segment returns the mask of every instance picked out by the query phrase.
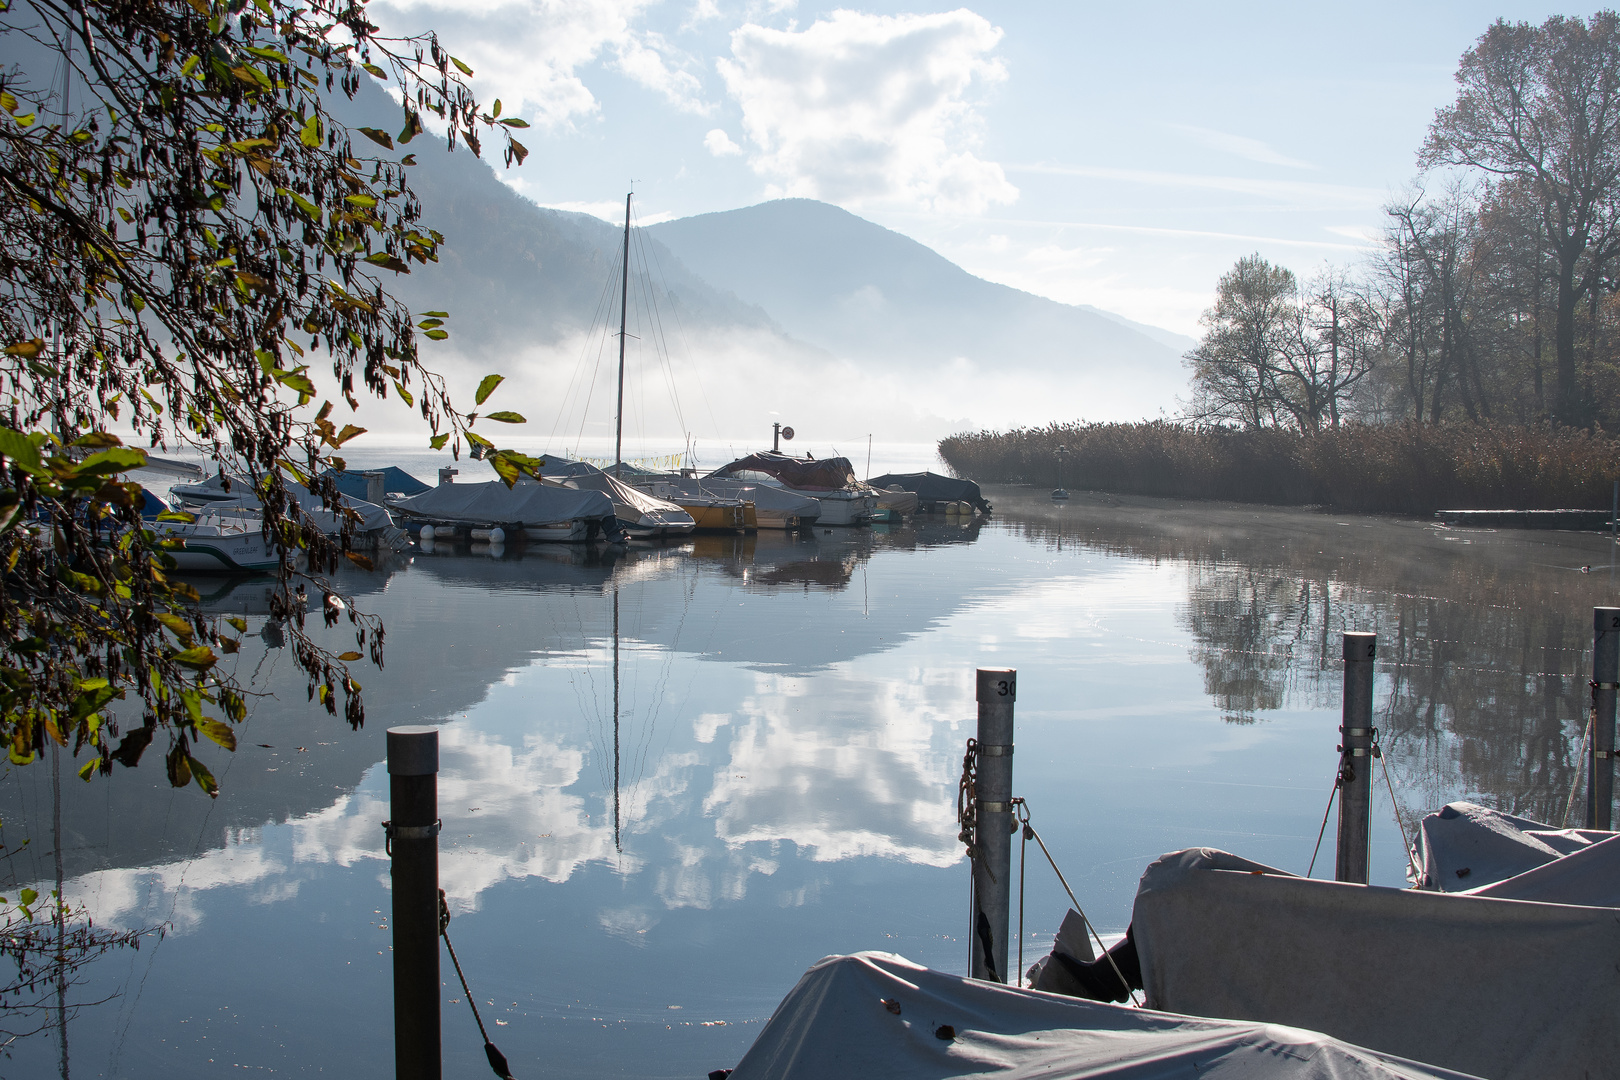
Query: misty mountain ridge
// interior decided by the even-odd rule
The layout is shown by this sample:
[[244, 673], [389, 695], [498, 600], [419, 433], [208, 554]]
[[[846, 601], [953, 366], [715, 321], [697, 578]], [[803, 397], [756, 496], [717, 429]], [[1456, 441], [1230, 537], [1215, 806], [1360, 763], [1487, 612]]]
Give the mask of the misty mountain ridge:
[[[698, 434], [730, 437], [768, 429], [773, 416], [842, 439], [877, 430], [892, 438], [932, 439], [969, 426], [1039, 425], [1057, 419], [1138, 419], [1172, 409], [1186, 382], [1175, 335], [1092, 309], [1064, 304], [977, 278], [916, 241], [826, 203], [789, 198], [640, 228], [632, 234], [629, 366], [625, 428], [679, 437], [695, 426], [680, 402], [662, 404], [666, 384], [705, 401], [684, 408], [722, 430]], [[457, 385], [494, 370], [511, 379], [501, 398], [530, 417], [531, 434], [600, 427], [612, 414], [608, 366], [616, 367], [621, 227], [588, 214], [543, 208], [501, 182], [489, 164], [461, 148], [449, 154], [431, 136], [411, 144], [418, 162], [409, 172], [427, 224], [445, 235], [438, 262], [384, 284], [414, 310], [448, 310], [450, 338], [424, 354]], [[341, 119], [350, 124], [395, 128], [399, 107], [377, 92], [345, 105]], [[526, 168], [544, 169], [537, 154]]]

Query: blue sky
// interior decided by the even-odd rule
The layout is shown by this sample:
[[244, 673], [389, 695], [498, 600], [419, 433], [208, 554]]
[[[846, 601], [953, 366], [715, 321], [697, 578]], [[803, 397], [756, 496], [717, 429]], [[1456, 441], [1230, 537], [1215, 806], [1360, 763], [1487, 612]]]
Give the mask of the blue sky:
[[435, 27], [453, 51], [476, 69], [475, 87], [532, 122], [529, 163], [503, 177], [540, 204], [613, 214], [632, 179], [644, 222], [732, 208], [787, 194], [823, 198], [924, 242], [978, 275], [1070, 303], [1087, 303], [1192, 336], [1218, 276], [1238, 257], [1255, 250], [1302, 273], [1351, 262], [1381, 224], [1380, 205], [1416, 178], [1415, 155], [1434, 110], [1452, 99], [1457, 60], [1496, 17], [1540, 22], [1555, 9], [1521, 4], [1207, 4], [977, 3], [962, 8], [875, 4], [838, 8], [781, 0], [378, 0], [373, 16], [390, 31]]

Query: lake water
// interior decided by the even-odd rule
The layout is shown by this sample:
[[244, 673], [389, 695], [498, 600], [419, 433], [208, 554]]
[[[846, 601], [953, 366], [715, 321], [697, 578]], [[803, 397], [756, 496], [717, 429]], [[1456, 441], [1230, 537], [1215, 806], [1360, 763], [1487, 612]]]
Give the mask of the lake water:
[[[519, 1077], [694, 1077], [734, 1064], [801, 972], [824, 954], [878, 948], [948, 971], [966, 971], [967, 874], [954, 815], [963, 741], [974, 733], [974, 668], [1018, 668], [1016, 788], [1097, 926], [1122, 932], [1142, 868], [1166, 850], [1213, 845], [1302, 874], [1309, 865], [1335, 770], [1343, 630], [1380, 633], [1376, 710], [1395, 806], [1380, 775], [1374, 788], [1373, 881], [1402, 885], [1404, 824], [1458, 797], [1561, 822], [1575, 778], [1587, 693], [1592, 607], [1620, 599], [1607, 536], [1453, 531], [1420, 522], [1082, 495], [1061, 507], [1038, 492], [991, 489], [991, 519], [638, 546], [614, 559], [561, 547], [516, 552], [415, 554], [340, 583], [387, 624], [386, 669], [361, 670], [368, 720], [360, 732], [307, 703], [305, 685], [266, 619], [262, 581], [202, 582], [209, 608], [251, 620], [238, 670], [261, 689], [235, 755], [201, 750], [225, 789], [219, 800], [168, 788], [159, 758], [83, 785], [62, 758], [59, 837], [68, 894], [106, 928], [166, 927], [164, 935], [93, 961], [70, 989], [65, 1052], [53, 1013], [8, 1019], [45, 1028], [14, 1043], [3, 1076], [387, 1075], [392, 1068], [384, 729], [403, 723], [441, 726], [441, 876], [455, 915], [449, 930], [492, 1032]], [[13, 770], [0, 788], [8, 884], [51, 888], [57, 847], [51, 763]], [[478, 1034], [446, 963], [445, 1075], [487, 1076]], [[1068, 904], [1049, 869], [1029, 866], [1025, 965], [1044, 952]], [[353, 638], [346, 622], [322, 635], [339, 652]], [[1332, 826], [1315, 873], [1332, 875]]]

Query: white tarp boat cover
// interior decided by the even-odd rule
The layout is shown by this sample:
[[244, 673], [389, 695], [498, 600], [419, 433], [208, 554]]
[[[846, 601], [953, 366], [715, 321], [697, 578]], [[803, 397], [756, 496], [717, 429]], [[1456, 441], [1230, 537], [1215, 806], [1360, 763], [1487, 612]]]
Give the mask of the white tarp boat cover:
[[728, 1080], [840, 1080], [863, 1077], [886, 1080], [941, 1080], [948, 1077], [993, 1077], [997, 1080], [1081, 1080], [1087, 1078], [1262, 1080], [1372, 1080], [1376, 1078], [1456, 1077], [1460, 1074], [1362, 1049], [1317, 1033], [1270, 1024], [1187, 1017], [1080, 1000], [963, 978], [924, 968], [892, 954], [871, 952], [825, 958], [810, 969], [782, 1002]]
[[463, 523], [471, 525], [517, 525], [535, 527], [582, 519], [601, 522], [608, 535], [616, 534], [614, 506], [607, 496], [599, 492], [521, 481], [511, 488], [499, 480], [481, 483], [456, 483], [442, 484], [417, 495], [394, 501], [393, 506], [409, 516], [426, 520]]
[[567, 482], [581, 489], [603, 492], [611, 500], [619, 519], [631, 526], [643, 528], [667, 528], [691, 530], [695, 525], [694, 519], [681, 507], [621, 481], [587, 462], [572, 462], [553, 467], [553, 459], [548, 458], [543, 473], [548, 479]]
[[1620, 907], [1620, 834], [1600, 830], [1564, 829], [1465, 802], [1455, 802], [1424, 818], [1419, 827], [1414, 860], [1421, 869], [1420, 889], [1564, 904]]
[[1184, 1013], [1280, 1023], [1322, 1031], [1361, 1046], [1499, 1080], [1615, 1076], [1620, 1058], [1620, 979], [1620, 913], [1612, 908], [1543, 903], [1302, 879], [1213, 849], [1195, 849], [1163, 856], [1148, 868], [1139, 885], [1132, 922], [1148, 1007]]

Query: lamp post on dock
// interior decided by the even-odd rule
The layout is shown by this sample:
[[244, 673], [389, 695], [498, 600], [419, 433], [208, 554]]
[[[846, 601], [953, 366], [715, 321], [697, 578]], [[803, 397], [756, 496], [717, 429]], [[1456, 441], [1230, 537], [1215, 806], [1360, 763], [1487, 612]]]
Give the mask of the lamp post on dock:
[[1066, 500], [1070, 497], [1062, 482], [1062, 476], [1063, 460], [1068, 451], [1066, 445], [1059, 445], [1056, 450], [1057, 466], [1057, 487], [1051, 492], [1051, 498], [1055, 500]]

